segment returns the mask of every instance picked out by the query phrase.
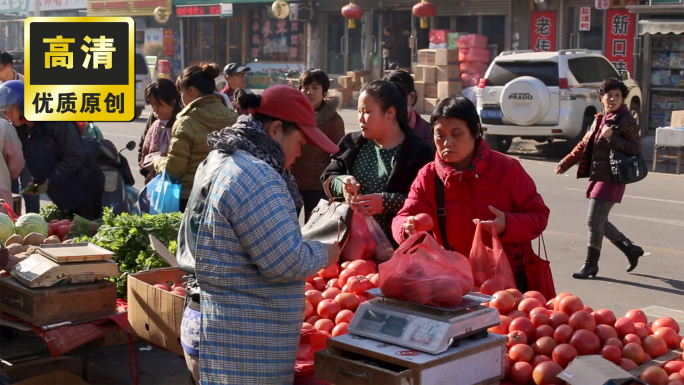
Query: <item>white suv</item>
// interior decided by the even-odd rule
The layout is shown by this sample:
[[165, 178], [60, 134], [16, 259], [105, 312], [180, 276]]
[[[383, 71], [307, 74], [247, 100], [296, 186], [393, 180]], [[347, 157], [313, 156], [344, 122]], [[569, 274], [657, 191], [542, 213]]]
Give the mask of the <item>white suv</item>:
[[145, 94], [146, 87], [152, 82], [146, 60], [141, 52], [136, 52], [134, 65], [135, 75], [135, 115], [134, 120], [140, 117], [146, 105]]
[[513, 138], [531, 139], [540, 142], [549, 142], [555, 139], [566, 139], [569, 146], [574, 146], [583, 136], [592, 123], [596, 113], [602, 110], [598, 92], [602, 81], [607, 78], [621, 78], [630, 90], [625, 102], [638, 122], [643, 101], [640, 89], [628, 72], [619, 73], [613, 65], [602, 55], [586, 50], [563, 50], [556, 52], [506, 51], [496, 57], [481, 80], [477, 92], [477, 107], [482, 123], [485, 138], [493, 149], [505, 153], [510, 147]]

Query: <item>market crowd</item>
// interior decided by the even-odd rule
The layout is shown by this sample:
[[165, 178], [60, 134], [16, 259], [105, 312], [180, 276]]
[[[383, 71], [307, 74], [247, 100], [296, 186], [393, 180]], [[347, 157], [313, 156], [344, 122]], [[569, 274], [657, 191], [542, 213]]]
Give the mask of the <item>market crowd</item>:
[[[339, 113], [343, 101], [324, 72], [315, 68], [302, 73], [298, 89], [283, 85], [272, 86], [258, 96], [244, 90], [250, 68], [231, 63], [222, 70], [214, 62], [186, 67], [175, 82], [160, 78], [149, 85], [144, 94], [154, 113], [149, 117], [139, 145], [138, 168], [148, 183], [163, 172], [181, 187], [179, 206], [184, 215], [179, 233], [177, 258], [182, 269], [193, 275], [187, 287], [188, 299], [182, 322], [181, 341], [192, 380], [202, 384], [291, 384], [302, 319], [304, 279], [339, 260], [340, 246], [303, 239], [298, 217], [309, 219], [320, 202], [335, 199], [346, 202], [353, 210], [375, 220], [395, 248], [416, 232], [415, 216], [422, 213], [433, 217], [435, 238], [443, 248], [469, 256], [477, 224], [499, 236], [519, 290], [526, 291], [528, 279], [524, 257], [533, 250], [531, 244], [546, 229], [550, 212], [530, 176], [516, 159], [489, 149], [473, 102], [462, 96], [441, 100], [427, 122], [412, 108], [417, 98], [413, 77], [400, 69], [362, 86], [358, 100], [358, 120], [361, 130], [347, 134]], [[71, 123], [27, 122], [23, 115], [23, 84], [1, 53], [0, 58], [0, 101], [7, 120], [0, 120], [0, 145], [4, 156], [0, 160], [0, 197], [11, 198], [9, 180], [16, 180], [19, 186], [36, 186], [30, 198], [45, 192], [62, 210], [95, 219], [102, 214], [102, 172], [83, 149], [77, 127]], [[604, 81], [600, 93], [605, 109], [580, 144], [558, 166], [556, 173], [563, 173], [579, 161], [578, 176], [591, 180], [586, 197], [590, 199], [588, 252], [585, 265], [574, 277], [596, 276], [602, 240], [604, 236], [626, 253], [632, 270], [643, 252], [607, 221], [610, 209], [623, 198], [624, 186], [615, 185], [608, 179], [606, 154], [613, 148], [632, 154], [639, 151], [639, 135], [633, 135], [634, 123], [623, 103], [626, 87], [616, 78]], [[228, 85], [219, 93], [215, 87], [216, 77], [225, 76]], [[35, 209], [27, 198], [27, 211]], [[44, 152], [49, 147], [61, 150]]]

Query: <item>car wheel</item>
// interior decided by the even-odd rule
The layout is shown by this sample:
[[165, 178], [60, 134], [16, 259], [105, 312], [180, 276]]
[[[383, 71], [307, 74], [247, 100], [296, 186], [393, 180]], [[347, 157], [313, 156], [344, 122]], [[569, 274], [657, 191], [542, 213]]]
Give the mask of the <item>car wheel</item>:
[[593, 123], [594, 117], [590, 115], [584, 117], [581, 131], [576, 137], [567, 139], [566, 142], [566, 146], [571, 150], [581, 141]]
[[505, 154], [511, 148], [512, 142], [513, 137], [509, 136], [495, 135], [484, 133], [483, 137], [488, 144], [492, 150]]
[[136, 108], [135, 111], [134, 119], [136, 119], [140, 118], [144, 109], [145, 108]]
[[635, 103], [631, 103], [630, 106], [630, 112], [636, 121], [637, 125], [641, 124], [640, 123], [640, 107], [639, 105]]

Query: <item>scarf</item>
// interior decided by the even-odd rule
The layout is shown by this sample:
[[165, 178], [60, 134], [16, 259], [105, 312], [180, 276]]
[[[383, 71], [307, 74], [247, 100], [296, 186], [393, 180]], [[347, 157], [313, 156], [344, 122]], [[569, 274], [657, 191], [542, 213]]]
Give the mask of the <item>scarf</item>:
[[442, 160], [439, 153], [435, 153], [435, 164], [437, 172], [447, 188], [456, 183], [464, 182], [470, 182], [484, 174], [489, 156], [490, 148], [484, 139], [480, 137], [475, 140], [475, 147], [473, 156], [469, 165], [465, 170], [460, 171], [450, 164]]
[[262, 123], [256, 120], [250, 115], [244, 115], [239, 117], [237, 121], [233, 126], [224, 128], [220, 131], [209, 134], [208, 139], [209, 146], [213, 149], [222, 151], [231, 154], [238, 150], [244, 151], [268, 164], [273, 168], [282, 176], [293, 199], [298, 213], [304, 203], [299, 191], [293, 175], [288, 170], [284, 170], [285, 155], [280, 144], [269, 136], [265, 131]]

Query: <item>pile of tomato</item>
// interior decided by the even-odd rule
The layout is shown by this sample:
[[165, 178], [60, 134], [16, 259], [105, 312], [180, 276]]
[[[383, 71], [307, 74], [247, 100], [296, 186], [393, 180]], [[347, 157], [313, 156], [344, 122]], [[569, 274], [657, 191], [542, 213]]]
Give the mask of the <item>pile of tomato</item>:
[[327, 268], [321, 270], [315, 275], [307, 279], [305, 291], [305, 311], [302, 329], [314, 329], [329, 334], [334, 337], [340, 335], [347, 334], [347, 328], [353, 317], [356, 310], [360, 304], [368, 300], [366, 291], [377, 287], [378, 276], [377, 271], [377, 265], [372, 260], [357, 260], [349, 262], [345, 262], [340, 265], [336, 263]]
[[[481, 285], [480, 292], [495, 297], [487, 305], [499, 311], [501, 324], [489, 329], [493, 333], [508, 335], [505, 369], [505, 378], [517, 384], [563, 384], [557, 376], [563, 371], [575, 357], [585, 355], [599, 355], [628, 371], [665, 354], [672, 349], [684, 349], [684, 341], [680, 335], [680, 327], [672, 318], [662, 317], [649, 324], [643, 311], [636, 309], [628, 311], [623, 317], [617, 318], [613, 312], [607, 309], [593, 310], [582, 302], [580, 298], [569, 293], [561, 293], [548, 301], [541, 293], [534, 291], [523, 293], [515, 289], [505, 289], [498, 281], [490, 280]], [[684, 356], [663, 365], [648, 367], [640, 378], [650, 385], [684, 385]]]

